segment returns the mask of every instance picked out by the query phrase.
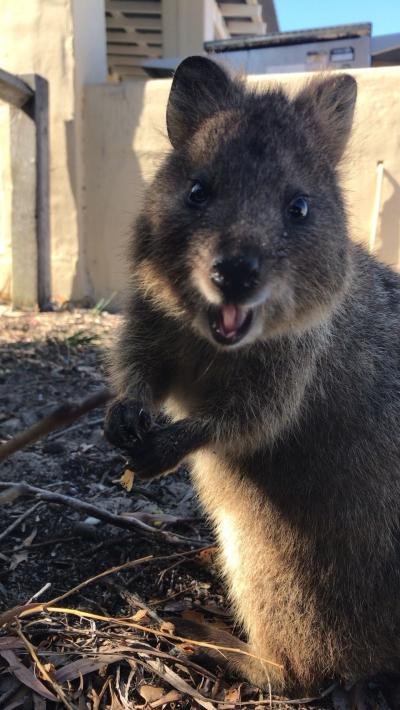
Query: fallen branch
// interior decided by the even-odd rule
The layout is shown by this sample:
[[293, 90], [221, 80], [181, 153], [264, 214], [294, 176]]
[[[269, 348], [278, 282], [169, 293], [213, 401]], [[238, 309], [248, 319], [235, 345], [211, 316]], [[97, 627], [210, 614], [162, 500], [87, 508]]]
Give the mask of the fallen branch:
[[84, 415], [96, 408], [102, 406], [113, 397], [113, 393], [109, 390], [104, 388], [80, 402], [67, 402], [56, 408], [53, 412], [30, 427], [4, 443], [0, 445], [0, 462], [3, 461], [12, 454], [32, 444], [56, 430], [68, 426]]
[[23, 482], [15, 484], [14, 482], [0, 482], [0, 488], [8, 488], [12, 491], [15, 491], [20, 496], [29, 496], [33, 495], [37, 497], [41, 500], [69, 507], [75, 510], [86, 514], [104, 522], [124, 529], [135, 530], [139, 529], [143, 531], [159, 537], [171, 544], [175, 545], [188, 544], [200, 547], [204, 547], [204, 542], [154, 527], [146, 523], [133, 513], [128, 516], [123, 516], [115, 514], [79, 499], [40, 488]]

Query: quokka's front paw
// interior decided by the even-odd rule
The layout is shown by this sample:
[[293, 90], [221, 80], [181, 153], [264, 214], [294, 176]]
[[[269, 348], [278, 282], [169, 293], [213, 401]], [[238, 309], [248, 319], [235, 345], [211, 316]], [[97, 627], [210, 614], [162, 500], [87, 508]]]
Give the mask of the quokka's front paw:
[[106, 414], [104, 425], [104, 434], [108, 441], [115, 446], [127, 452], [137, 443], [142, 441], [151, 428], [153, 424], [152, 416], [143, 406], [140, 402], [133, 400], [116, 400], [110, 406]]
[[147, 432], [142, 441], [138, 441], [126, 450], [128, 457], [128, 466], [138, 477], [145, 480], [149, 480], [172, 470], [178, 466], [181, 460], [181, 453], [178, 447], [171, 442], [171, 430], [174, 427], [156, 427]]
[[141, 478], [151, 479], [174, 470], [193, 448], [186, 422], [182, 421], [164, 426], [155, 426], [147, 432], [142, 441], [138, 441], [126, 451], [129, 457], [129, 467]]

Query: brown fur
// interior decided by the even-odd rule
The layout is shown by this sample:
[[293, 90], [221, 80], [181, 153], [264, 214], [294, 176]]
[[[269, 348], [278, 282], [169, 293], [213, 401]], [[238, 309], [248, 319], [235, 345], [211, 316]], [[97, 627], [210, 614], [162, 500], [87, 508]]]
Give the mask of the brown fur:
[[[328, 677], [356, 678], [400, 669], [399, 538], [400, 512], [400, 385], [399, 370], [400, 278], [349, 241], [345, 206], [337, 170], [350, 131], [356, 93], [355, 81], [345, 74], [314, 80], [291, 100], [278, 88], [257, 94], [245, 89], [209, 60], [191, 57], [177, 69], [168, 106], [167, 123], [173, 150], [166, 159], [147, 194], [131, 247], [132, 279], [122, 331], [113, 358], [113, 381], [120, 395], [107, 416], [106, 435], [128, 452], [138, 473], [147, 478], [173, 469], [184, 458], [190, 462], [195, 488], [215, 528], [221, 551], [221, 566], [237, 618], [247, 634], [252, 653], [283, 665], [283, 671], [245, 658], [235, 667], [257, 684], [313, 691]], [[209, 308], [224, 308], [223, 297], [210, 276], [216, 257], [230, 259], [250, 252], [258, 257], [260, 285], [242, 303], [251, 304], [253, 321], [242, 340], [233, 346], [215, 343], [209, 324]], [[288, 217], [287, 204], [298, 193], [307, 196], [311, 214], [300, 224]], [[204, 205], [187, 205], [187, 195], [196, 180], [208, 186], [209, 196]], [[162, 405], [176, 423], [153, 423]]]

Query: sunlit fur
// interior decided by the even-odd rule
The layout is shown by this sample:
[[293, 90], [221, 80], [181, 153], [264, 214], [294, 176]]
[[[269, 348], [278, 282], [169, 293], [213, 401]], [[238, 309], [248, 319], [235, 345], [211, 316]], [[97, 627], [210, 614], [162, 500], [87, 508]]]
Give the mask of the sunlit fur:
[[[356, 93], [355, 81], [337, 74], [311, 81], [296, 97], [289, 99], [280, 87], [254, 94], [206, 59], [187, 59], [177, 71], [168, 107], [168, 129], [173, 147], [150, 187], [131, 244], [131, 274], [124, 324], [114, 354], [113, 381], [121, 399], [132, 397], [156, 412], [163, 404], [174, 419], [186, 418], [207, 431], [208, 443], [190, 455], [194, 484], [217, 533], [222, 568], [238, 623], [243, 626], [254, 654], [281, 664], [282, 672], [255, 660], [235, 661], [236, 670], [262, 685], [312, 692], [333, 676], [352, 679], [385, 671], [400, 671], [400, 477], [399, 434], [400, 410], [400, 282], [397, 276], [348, 240], [345, 204], [336, 172], [350, 131]], [[237, 252], [249, 244], [258, 249], [264, 262], [253, 327], [235, 349], [216, 345], [207, 327], [206, 309], [221, 298], [207, 278], [215, 255]], [[284, 208], [295, 193], [307, 194], [311, 214], [301, 225], [289, 221]], [[209, 203], [198, 209], [187, 205], [186, 196], [194, 179], [206, 180], [211, 186]]]

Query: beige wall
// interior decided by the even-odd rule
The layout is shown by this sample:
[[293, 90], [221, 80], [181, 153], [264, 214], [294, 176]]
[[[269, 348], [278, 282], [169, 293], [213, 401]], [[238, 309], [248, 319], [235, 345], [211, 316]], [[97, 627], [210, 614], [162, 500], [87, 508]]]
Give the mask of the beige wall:
[[11, 175], [10, 152], [9, 110], [7, 105], [0, 103], [0, 300], [11, 298], [11, 224], [12, 184]]
[[[85, 228], [89, 272], [95, 298], [108, 297], [122, 288], [125, 278], [124, 250], [131, 226], [140, 208], [143, 191], [168, 147], [165, 131], [165, 108], [171, 82], [164, 80], [153, 80], [146, 82], [137, 81], [116, 85], [90, 86], [86, 87], [84, 159], [86, 171]], [[378, 161], [384, 161], [384, 171], [375, 250], [379, 257], [400, 270], [400, 68], [358, 70], [354, 72], [359, 84], [359, 93], [352, 144], [345, 177], [353, 237], [369, 244], [371, 223], [376, 187], [376, 168]], [[304, 80], [304, 76], [286, 74], [279, 77], [269, 76], [256, 79], [262, 88], [272, 81], [280, 80], [292, 90]]]
[[145, 81], [137, 80], [131, 82], [86, 88], [84, 157], [86, 168], [85, 236], [87, 245], [88, 266], [95, 298], [108, 297], [119, 291], [125, 277], [124, 264], [125, 244], [135, 218], [139, 211], [145, 187], [149, 182], [158, 164], [169, 147], [164, 124], [165, 107], [170, 86], [170, 81], [159, 80]]
[[[53, 300], [62, 300], [92, 298], [91, 289], [86, 266], [85, 247], [83, 240], [82, 211], [84, 183], [84, 168], [82, 160], [83, 84], [87, 82], [105, 81], [106, 74], [104, 0], [0, 0], [0, 68], [19, 75], [37, 73], [49, 81], [50, 186], [51, 262]], [[11, 205], [9, 176], [9, 108], [0, 102], [0, 291], [10, 280], [9, 230], [11, 222], [9, 211]]]

